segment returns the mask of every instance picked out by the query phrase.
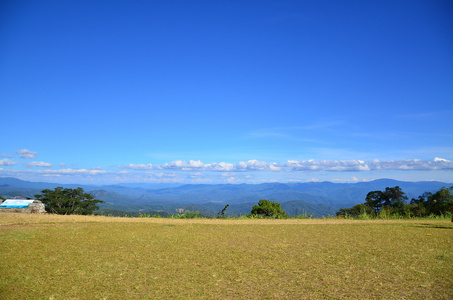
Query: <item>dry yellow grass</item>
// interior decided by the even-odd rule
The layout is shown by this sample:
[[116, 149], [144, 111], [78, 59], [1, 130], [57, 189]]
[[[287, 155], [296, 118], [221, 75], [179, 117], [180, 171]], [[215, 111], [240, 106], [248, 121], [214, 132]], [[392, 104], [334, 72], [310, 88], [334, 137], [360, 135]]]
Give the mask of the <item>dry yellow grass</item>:
[[0, 299], [225, 299], [453, 299], [453, 224], [447, 221], [429, 220], [302, 220], [275, 220], [137, 219], [84, 216], [72, 216], [1, 214], [0, 219]]

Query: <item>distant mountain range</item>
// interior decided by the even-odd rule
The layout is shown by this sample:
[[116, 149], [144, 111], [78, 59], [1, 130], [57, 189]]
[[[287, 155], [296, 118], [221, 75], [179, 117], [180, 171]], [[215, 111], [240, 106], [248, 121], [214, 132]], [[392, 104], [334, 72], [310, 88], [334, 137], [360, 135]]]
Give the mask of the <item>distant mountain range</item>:
[[174, 213], [181, 208], [193, 211], [199, 211], [204, 214], [216, 215], [226, 204], [230, 204], [227, 213], [237, 215], [250, 213], [252, 206], [257, 204], [260, 199], [267, 199], [281, 203], [283, 209], [291, 216], [304, 213], [319, 217], [330, 214], [334, 215], [339, 208], [351, 207], [356, 204], [363, 203], [368, 191], [383, 190], [387, 187], [400, 186], [410, 199], [417, 197], [425, 192], [434, 192], [444, 187], [453, 185], [449, 183], [431, 181], [419, 182], [406, 182], [387, 179], [381, 179], [369, 182], [349, 183], [316, 182], [300, 183], [227, 184], [190, 184], [186, 185], [170, 184], [130, 184], [108, 185], [101, 186], [76, 184], [61, 184], [42, 182], [31, 182], [8, 177], [0, 178], [0, 195], [4, 198], [17, 196], [33, 198], [35, 194], [39, 194], [44, 189], [53, 189], [59, 186], [67, 188], [75, 188], [79, 187], [92, 194], [98, 199], [105, 201], [100, 208], [133, 211], [165, 211], [169, 213]]

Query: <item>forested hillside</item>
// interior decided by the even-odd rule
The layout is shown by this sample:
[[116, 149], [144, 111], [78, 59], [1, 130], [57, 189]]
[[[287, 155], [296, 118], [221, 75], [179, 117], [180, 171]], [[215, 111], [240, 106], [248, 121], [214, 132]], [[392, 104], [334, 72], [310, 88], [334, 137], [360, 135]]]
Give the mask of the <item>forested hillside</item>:
[[400, 186], [409, 198], [415, 198], [426, 192], [435, 192], [441, 188], [452, 184], [440, 182], [406, 182], [384, 179], [369, 182], [349, 183], [316, 182], [300, 183], [274, 183], [252, 184], [221, 184], [165, 185], [133, 184], [100, 186], [23, 181], [15, 178], [0, 178], [0, 197], [7, 198], [18, 196], [26, 198], [32, 198], [44, 189], [51, 189], [61, 186], [67, 188], [82, 187], [85, 191], [90, 193], [97, 199], [105, 201], [99, 208], [129, 211], [164, 211], [168, 213], [174, 213], [179, 209], [197, 211], [209, 215], [216, 215], [226, 204], [230, 205], [226, 215], [237, 215], [250, 213], [251, 207], [261, 199], [266, 199], [281, 203], [284, 210], [291, 216], [304, 213], [318, 217], [328, 214], [332, 215], [341, 208], [350, 207], [364, 202], [368, 192], [375, 190], [383, 190], [387, 187]]

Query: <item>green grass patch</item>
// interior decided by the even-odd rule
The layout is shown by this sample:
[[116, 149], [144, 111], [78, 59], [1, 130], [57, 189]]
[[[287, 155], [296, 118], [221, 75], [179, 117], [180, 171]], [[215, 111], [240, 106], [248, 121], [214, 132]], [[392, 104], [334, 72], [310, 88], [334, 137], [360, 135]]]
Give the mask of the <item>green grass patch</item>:
[[124, 218], [103, 217], [3, 214], [0, 218], [0, 299], [280, 299], [453, 299], [453, 224], [444, 220], [353, 220], [319, 219], [257, 220]]

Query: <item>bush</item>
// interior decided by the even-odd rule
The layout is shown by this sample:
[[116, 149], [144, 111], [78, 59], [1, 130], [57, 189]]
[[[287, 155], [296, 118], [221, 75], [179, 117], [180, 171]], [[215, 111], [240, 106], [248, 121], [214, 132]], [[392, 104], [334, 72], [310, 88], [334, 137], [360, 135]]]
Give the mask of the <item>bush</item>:
[[259, 200], [259, 204], [252, 207], [251, 216], [253, 215], [271, 218], [287, 218], [287, 216], [286, 212], [282, 210], [280, 203], [275, 202], [263, 199]]

